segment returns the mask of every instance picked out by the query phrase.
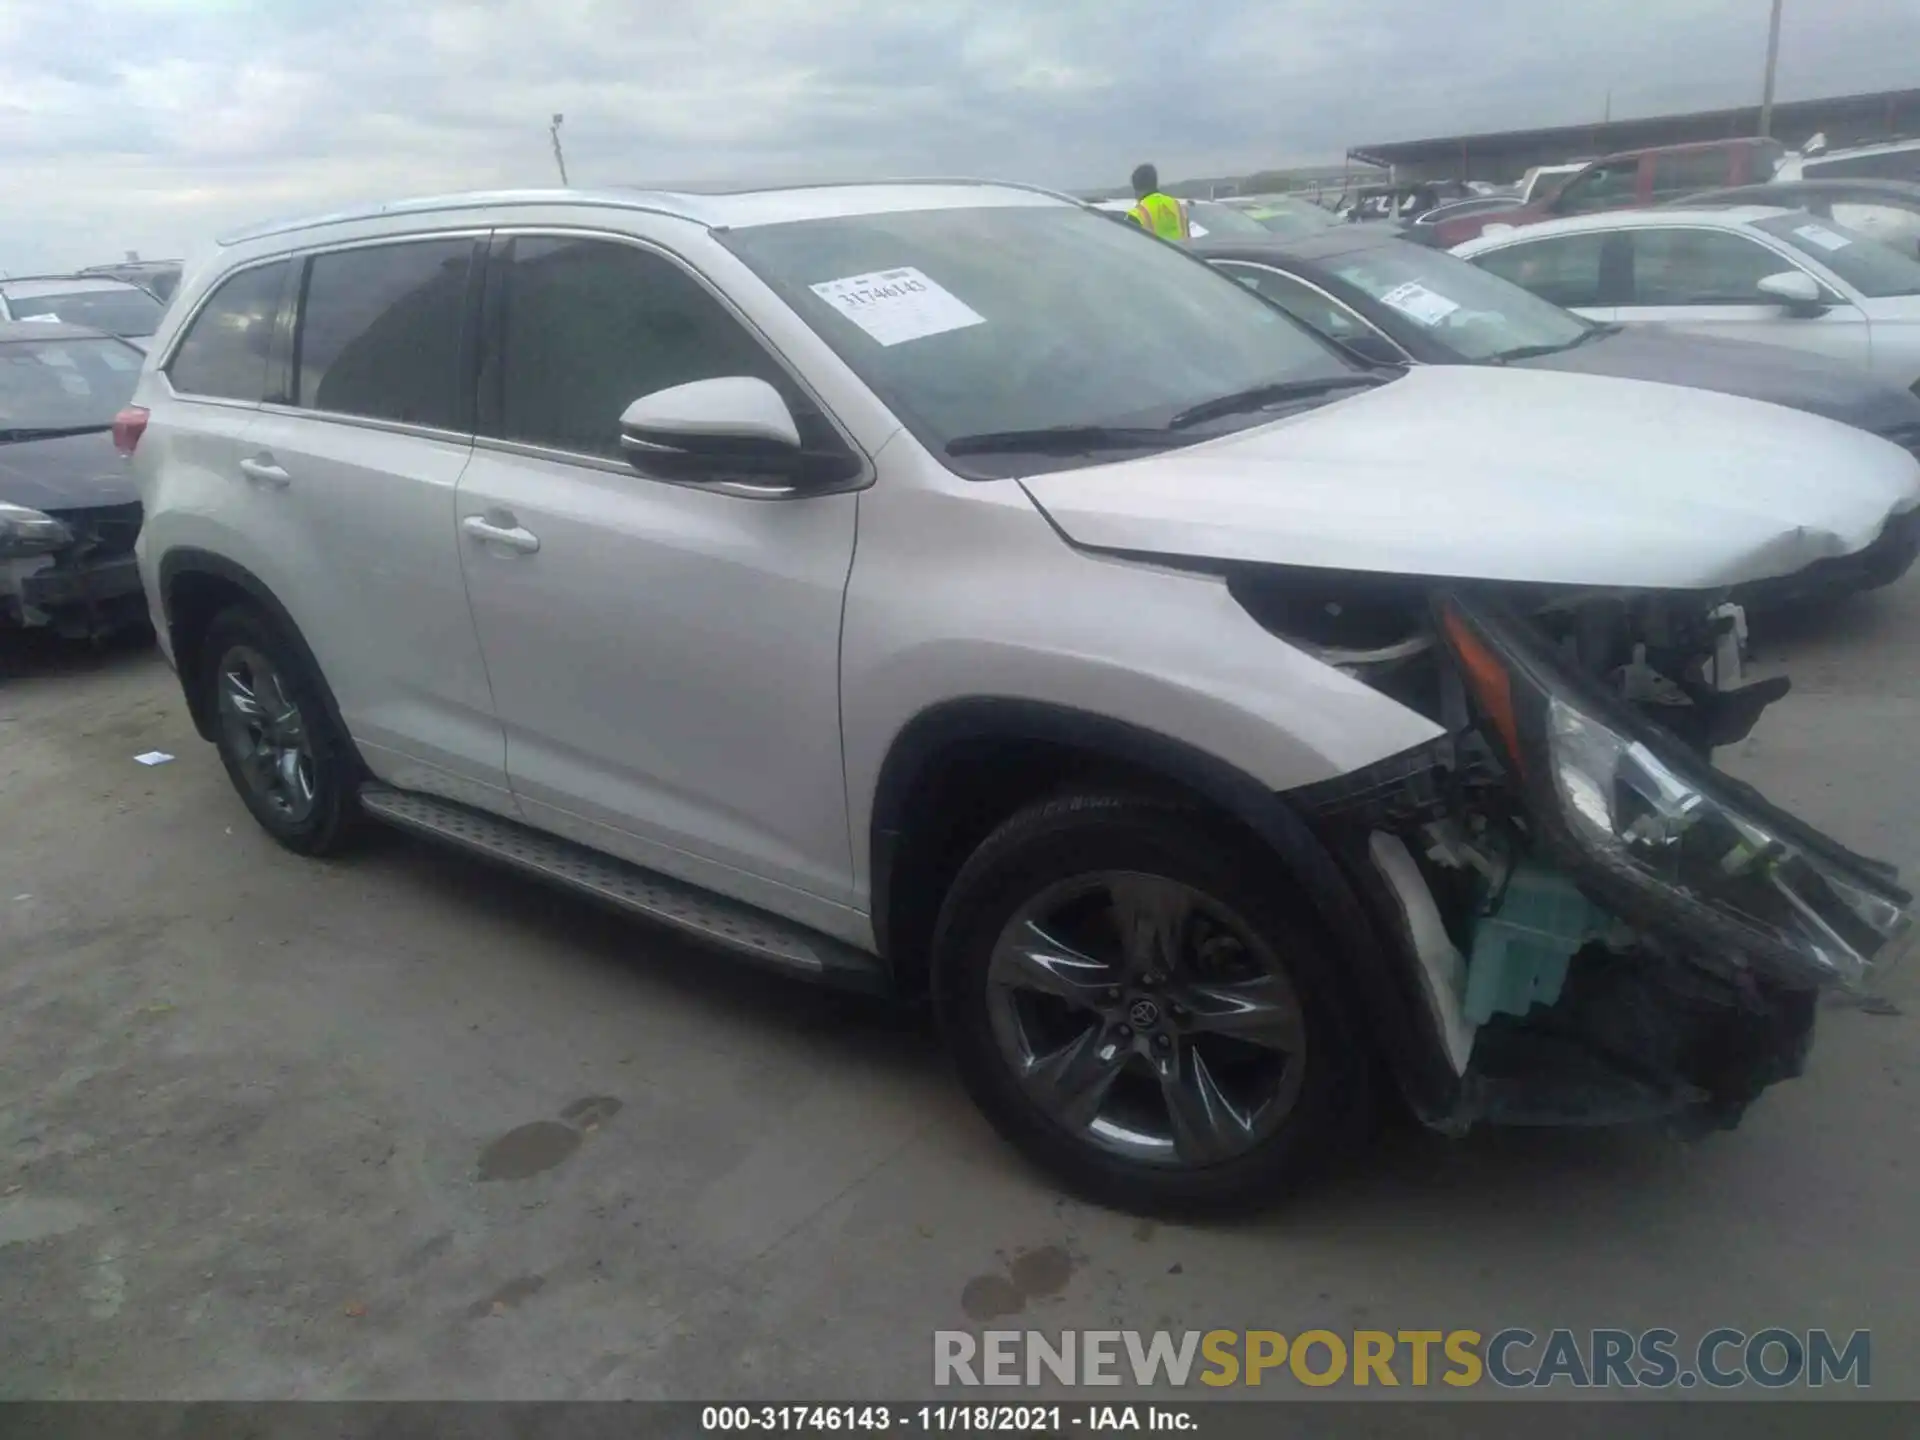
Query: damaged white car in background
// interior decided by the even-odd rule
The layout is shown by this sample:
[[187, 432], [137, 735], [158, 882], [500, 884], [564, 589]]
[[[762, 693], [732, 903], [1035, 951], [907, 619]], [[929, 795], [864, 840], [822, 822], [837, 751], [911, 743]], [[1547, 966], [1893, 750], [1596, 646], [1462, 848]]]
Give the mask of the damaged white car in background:
[[[1885, 440], [1818, 417], [1720, 394], [1584, 375], [1471, 367], [1370, 370], [1194, 257], [1058, 197], [1012, 187], [928, 183], [695, 197], [622, 191], [451, 197], [271, 228], [232, 241], [181, 289], [121, 429], [147, 511], [138, 553], [151, 608], [195, 720], [261, 825], [297, 852], [331, 851], [367, 816], [406, 826], [625, 907], [797, 976], [931, 996], [965, 1084], [1004, 1135], [1071, 1185], [1118, 1206], [1178, 1211], [1258, 1204], [1358, 1133], [1384, 1079], [1433, 1127], [1658, 1118], [1721, 1125], [1805, 1061], [1821, 988], [1863, 984], [1912, 933], [1911, 900], [1889, 872], [1776, 808], [1710, 764], [1786, 687], [1731, 675], [1726, 592], [1858, 556], [1920, 517], [1920, 462]], [[405, 324], [369, 314], [370, 275], [390, 287]]]

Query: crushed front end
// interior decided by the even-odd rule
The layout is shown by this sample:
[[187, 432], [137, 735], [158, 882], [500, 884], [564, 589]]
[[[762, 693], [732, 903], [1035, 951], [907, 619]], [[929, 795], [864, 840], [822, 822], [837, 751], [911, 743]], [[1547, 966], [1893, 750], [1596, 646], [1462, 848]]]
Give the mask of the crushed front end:
[[48, 627], [69, 638], [96, 639], [115, 631], [145, 623], [146, 611], [133, 548], [143, 520], [138, 500], [121, 503], [39, 511], [9, 505], [0, 522], [0, 628]]
[[1456, 1132], [1476, 1123], [1597, 1124], [1664, 1117], [1685, 1129], [1731, 1126], [1766, 1086], [1801, 1073], [1823, 988], [1861, 989], [1916, 938], [1912, 900], [1890, 867], [1853, 853], [1711, 765], [1712, 749], [1743, 739], [1786, 680], [1738, 686], [1737, 618], [1715, 596], [1468, 586], [1265, 570], [1234, 578], [1236, 597], [1270, 629], [1444, 725], [1442, 740], [1288, 796], [1326, 840], [1369, 905], [1404, 978], [1408, 1008], [1424, 1017], [1452, 1082], [1407, 1087], [1427, 1123]]

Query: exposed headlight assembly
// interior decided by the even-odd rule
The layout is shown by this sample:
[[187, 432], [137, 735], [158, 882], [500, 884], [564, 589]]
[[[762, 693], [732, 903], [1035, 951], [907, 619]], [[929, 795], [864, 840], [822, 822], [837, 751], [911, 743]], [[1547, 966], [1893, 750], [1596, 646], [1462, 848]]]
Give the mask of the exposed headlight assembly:
[[1562, 666], [1524, 622], [1479, 602], [1448, 595], [1440, 601], [1440, 625], [1480, 710], [1510, 755], [1542, 841], [1596, 899], [1629, 920], [1697, 950], [1739, 956], [1785, 983], [1858, 985], [1870, 969], [1913, 931], [1912, 897], [1894, 883], [1891, 869], [1856, 855], [1714, 768], [1593, 681]]
[[61, 521], [34, 509], [0, 501], [0, 559], [11, 559], [45, 554], [62, 548], [73, 542], [73, 534]]

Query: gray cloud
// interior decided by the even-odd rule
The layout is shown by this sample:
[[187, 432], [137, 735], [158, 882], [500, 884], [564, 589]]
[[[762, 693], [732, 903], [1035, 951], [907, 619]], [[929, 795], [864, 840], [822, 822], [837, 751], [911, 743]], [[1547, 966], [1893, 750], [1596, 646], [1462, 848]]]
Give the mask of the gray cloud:
[[[20, 269], [106, 258], [126, 248], [176, 253], [237, 222], [399, 193], [553, 181], [545, 120], [559, 110], [575, 184], [935, 173], [985, 174], [1071, 186], [1117, 182], [1143, 157], [1172, 175], [1334, 159], [1356, 142], [1597, 119], [1609, 95], [1616, 116], [1749, 102], [1758, 88], [1767, 18], [1762, 0], [1636, 0], [1557, 13], [1504, 0], [1294, 0], [1193, 0], [1185, 7], [1139, 1], [649, 0], [410, 0], [7, 0], [0, 4], [0, 267]], [[1788, 97], [1913, 85], [1920, 70], [1920, 15], [1913, 0], [1788, 0], [1780, 89]]]

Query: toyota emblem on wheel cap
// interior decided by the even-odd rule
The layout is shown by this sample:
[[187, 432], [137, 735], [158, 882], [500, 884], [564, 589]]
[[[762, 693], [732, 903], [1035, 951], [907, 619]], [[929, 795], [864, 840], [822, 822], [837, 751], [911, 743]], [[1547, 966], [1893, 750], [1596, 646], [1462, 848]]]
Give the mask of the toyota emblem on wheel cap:
[[1160, 1020], [1160, 1008], [1152, 999], [1140, 998], [1133, 1002], [1129, 1010], [1129, 1017], [1133, 1025], [1142, 1029], [1150, 1028]]

